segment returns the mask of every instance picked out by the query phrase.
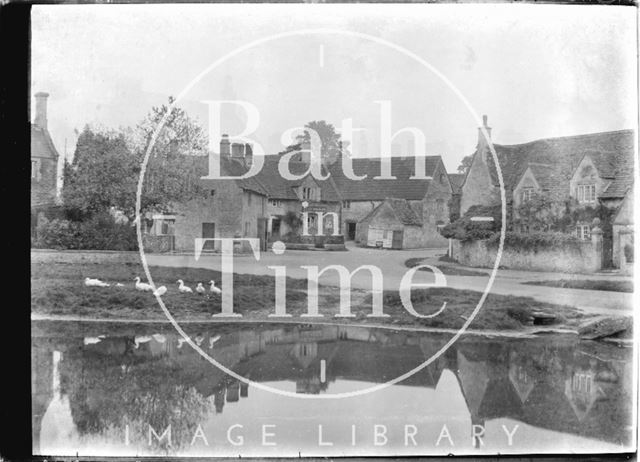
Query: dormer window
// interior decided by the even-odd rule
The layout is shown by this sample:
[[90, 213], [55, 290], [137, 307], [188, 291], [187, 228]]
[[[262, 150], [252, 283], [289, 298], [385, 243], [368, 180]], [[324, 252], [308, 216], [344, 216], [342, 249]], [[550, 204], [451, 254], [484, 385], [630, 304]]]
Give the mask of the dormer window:
[[524, 203], [529, 201], [534, 198], [535, 191], [533, 187], [526, 187], [521, 190], [520, 200], [521, 198], [521, 203]]
[[302, 189], [302, 196], [303, 200], [320, 201], [320, 188], [304, 187]]
[[583, 203], [596, 203], [596, 188], [595, 184], [589, 184], [585, 185], [577, 185], [577, 198], [578, 202]]

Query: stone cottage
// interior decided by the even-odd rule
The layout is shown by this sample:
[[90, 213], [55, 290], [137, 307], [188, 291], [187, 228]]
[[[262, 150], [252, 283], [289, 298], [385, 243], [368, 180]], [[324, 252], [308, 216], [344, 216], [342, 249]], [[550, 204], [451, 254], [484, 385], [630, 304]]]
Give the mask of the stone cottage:
[[[173, 206], [175, 213], [153, 215], [147, 242], [156, 241], [155, 248], [162, 250], [193, 251], [195, 238], [220, 237], [248, 237], [259, 238], [264, 249], [270, 241], [287, 238], [290, 233], [300, 234], [304, 225], [312, 237], [320, 234], [320, 224], [324, 236], [344, 234], [346, 239], [356, 240], [361, 246], [369, 243], [368, 231], [358, 231], [359, 223], [387, 200], [396, 200], [406, 204], [406, 211], [393, 227], [394, 231], [403, 231], [403, 237], [395, 242], [409, 248], [446, 245], [446, 240], [438, 233], [438, 228], [448, 222], [452, 189], [441, 156], [424, 157], [426, 179], [410, 179], [414, 174], [415, 158], [392, 158], [391, 165], [392, 179], [373, 179], [381, 173], [381, 159], [353, 159], [353, 168], [356, 175], [368, 177], [360, 181], [352, 180], [344, 175], [340, 159], [322, 166], [323, 174], [329, 174], [327, 179], [318, 179], [309, 174], [302, 176], [309, 169], [309, 156], [294, 155], [286, 162], [290, 172], [301, 178], [294, 180], [286, 179], [278, 172], [282, 154], [265, 156], [263, 165], [259, 173], [246, 179], [224, 180], [199, 180], [205, 189], [206, 197]], [[224, 134], [220, 143], [221, 170], [223, 175], [238, 176], [246, 172], [253, 161], [251, 146], [231, 143]], [[296, 230], [291, 229], [291, 216], [305, 217], [307, 221]], [[206, 171], [207, 157], [196, 160], [202, 163], [203, 176]], [[206, 250], [217, 250], [212, 242]], [[363, 227], [369, 229], [371, 223], [367, 222]], [[412, 213], [414, 217], [406, 219]]]
[[[517, 216], [517, 209], [536, 194], [544, 194], [557, 208], [572, 200], [580, 207], [595, 207], [599, 204], [616, 211], [633, 186], [633, 172], [635, 153], [634, 143], [636, 134], [633, 130], [615, 131], [545, 139], [514, 145], [493, 144], [497, 155], [504, 183], [508, 214], [508, 226]], [[480, 128], [478, 144], [460, 190], [460, 211], [462, 215], [473, 205], [500, 205], [500, 185], [493, 157]], [[603, 266], [616, 266], [619, 260], [618, 243], [613, 242], [620, 239], [609, 230], [605, 229], [603, 245]], [[578, 223], [572, 231], [579, 239], [590, 240], [592, 223]], [[484, 128], [490, 136], [491, 131], [485, 115], [483, 119]], [[512, 231], [529, 232], [525, 223]]]
[[423, 243], [423, 223], [406, 199], [387, 198], [357, 224], [356, 240], [370, 247], [376, 247], [398, 249], [421, 248]]
[[[357, 176], [367, 175], [363, 180], [352, 180], [345, 175], [340, 161], [336, 162], [329, 168], [342, 200], [342, 227], [346, 239], [353, 240], [362, 245], [367, 245], [366, 233], [358, 231], [359, 223], [387, 199], [402, 199], [412, 208], [422, 226], [420, 242], [414, 241], [410, 247], [434, 247], [446, 245], [446, 240], [438, 232], [439, 227], [449, 222], [449, 205], [452, 195], [452, 187], [441, 156], [428, 156], [424, 158], [426, 175], [429, 179], [411, 179], [415, 171], [415, 157], [391, 157], [391, 173], [396, 179], [376, 179], [381, 173], [382, 158], [352, 158], [353, 172]], [[408, 229], [407, 234], [413, 234]]]

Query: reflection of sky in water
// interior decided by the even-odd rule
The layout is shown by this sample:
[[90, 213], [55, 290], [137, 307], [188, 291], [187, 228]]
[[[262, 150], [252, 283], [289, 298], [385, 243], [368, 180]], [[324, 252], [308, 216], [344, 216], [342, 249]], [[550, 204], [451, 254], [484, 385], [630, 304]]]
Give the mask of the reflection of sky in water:
[[[133, 446], [124, 445], [124, 425], [94, 430], [116, 415], [136, 420], [136, 412], [153, 419], [154, 412], [140, 410], [140, 398], [150, 395], [154, 402], [166, 395], [156, 394], [165, 385], [170, 400], [182, 396], [162, 412], [194, 407], [200, 410], [189, 415], [190, 424], [175, 430], [172, 455], [277, 456], [423, 454], [594, 451], [621, 451], [630, 418], [619, 411], [630, 408], [631, 374], [630, 355], [599, 344], [597, 354], [582, 351], [582, 344], [531, 340], [513, 342], [464, 339], [421, 373], [406, 382], [371, 393], [345, 399], [314, 400], [286, 397], [240, 384], [216, 370], [171, 334], [159, 336], [148, 331], [144, 337], [110, 337], [89, 346], [81, 339], [55, 337], [47, 343], [34, 339], [34, 371], [37, 377], [34, 392], [34, 450], [40, 454], [158, 455], [157, 450], [140, 443], [147, 434], [131, 435]], [[228, 366], [268, 386], [292, 392], [335, 393], [354, 391], [380, 383], [386, 375], [377, 368], [408, 371], [426, 358], [443, 340], [425, 339], [416, 334], [389, 334], [359, 329], [350, 332], [355, 339], [333, 338], [326, 330], [268, 329], [202, 336], [201, 342], [212, 346]], [[243, 437], [245, 443], [236, 447], [226, 440], [227, 430], [238, 423], [244, 427], [232, 430], [233, 438]], [[485, 432], [482, 446], [472, 441], [472, 425], [481, 425]], [[385, 427], [386, 445], [374, 445], [374, 427]], [[267, 428], [277, 446], [262, 445], [262, 425], [274, 425]], [[200, 439], [191, 447], [190, 442], [199, 424], [210, 446]], [[327, 383], [320, 385], [318, 363], [326, 360]], [[64, 354], [52, 347], [56, 342], [67, 345]], [[319, 446], [319, 425], [326, 445]], [[507, 432], [513, 433], [513, 446], [509, 446]]]

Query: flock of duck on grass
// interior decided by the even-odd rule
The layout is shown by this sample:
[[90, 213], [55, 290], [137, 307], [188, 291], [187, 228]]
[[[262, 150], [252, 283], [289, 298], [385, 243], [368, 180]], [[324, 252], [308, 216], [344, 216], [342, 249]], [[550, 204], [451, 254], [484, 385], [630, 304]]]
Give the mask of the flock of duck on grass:
[[[162, 286], [155, 288], [150, 284], [141, 282], [140, 276], [134, 279], [136, 291], [151, 292], [156, 296], [163, 296], [167, 291], [167, 286]], [[209, 290], [207, 291], [202, 282], [198, 282], [195, 290], [199, 295], [203, 295], [208, 292], [212, 294], [220, 295], [222, 291], [220, 288], [215, 285], [215, 281], [211, 280], [209, 283]], [[86, 277], [83, 284], [88, 287], [110, 287], [110, 284], [99, 279]], [[176, 283], [178, 284], [178, 291], [183, 294], [193, 294], [194, 292], [190, 287], [185, 285], [183, 280], [179, 279]], [[114, 285], [117, 287], [124, 287], [125, 285], [119, 282]]]

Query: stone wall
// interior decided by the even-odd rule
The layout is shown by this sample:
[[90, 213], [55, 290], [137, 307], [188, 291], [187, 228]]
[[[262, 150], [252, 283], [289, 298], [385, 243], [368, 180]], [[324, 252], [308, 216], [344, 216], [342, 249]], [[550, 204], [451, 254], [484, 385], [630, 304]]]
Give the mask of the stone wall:
[[[580, 251], [569, 249], [553, 249], [535, 252], [526, 250], [504, 249], [499, 263], [500, 268], [539, 271], [579, 273], [592, 273], [601, 270], [601, 251], [591, 242], [587, 241], [580, 245]], [[495, 259], [497, 255], [497, 248], [487, 248], [487, 241], [470, 241], [464, 242], [453, 240], [452, 250], [454, 259], [463, 265], [474, 267], [492, 268], [495, 263]]]
[[[383, 202], [381, 201], [351, 201], [348, 208], [342, 208], [342, 230], [346, 238], [347, 222], [353, 222], [358, 223], [380, 204]], [[359, 225], [356, 226], [356, 242], [366, 244], [366, 236], [364, 239], [364, 243], [358, 236], [363, 234], [358, 232]]]

